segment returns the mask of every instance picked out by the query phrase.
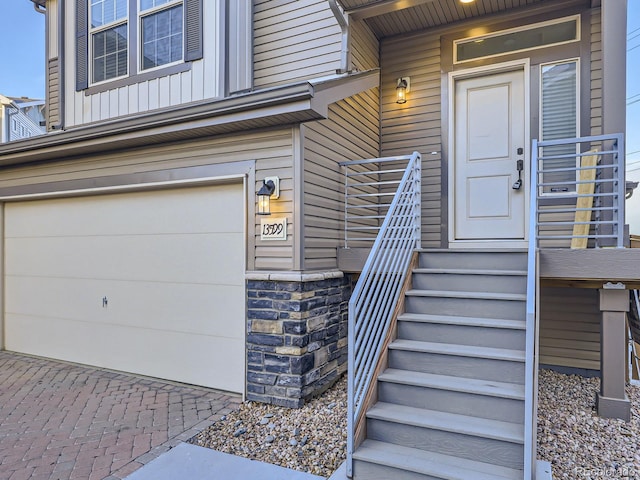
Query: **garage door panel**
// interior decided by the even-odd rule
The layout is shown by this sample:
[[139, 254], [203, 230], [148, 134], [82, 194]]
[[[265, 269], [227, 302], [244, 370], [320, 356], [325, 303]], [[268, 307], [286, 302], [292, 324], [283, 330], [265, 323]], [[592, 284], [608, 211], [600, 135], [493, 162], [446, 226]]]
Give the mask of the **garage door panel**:
[[244, 366], [228, 359], [244, 354], [244, 341], [240, 339], [225, 339], [203, 335], [195, 335], [158, 331], [147, 331], [120, 325], [93, 325], [66, 320], [52, 322], [42, 317], [8, 315], [7, 350], [15, 351], [101, 367], [130, 372], [132, 364], [137, 366], [134, 373], [242, 393], [244, 385]]
[[5, 341], [6, 349], [239, 392], [244, 390], [245, 338], [246, 327], [244, 275], [245, 237], [244, 188], [238, 184], [228, 185], [14, 203], [5, 204]]
[[7, 239], [7, 247], [13, 254], [7, 257], [5, 269], [8, 275], [45, 276], [172, 282], [206, 283], [238, 286], [244, 283], [243, 269], [237, 267], [244, 264], [244, 252], [238, 248], [229, 248], [229, 245], [242, 245], [245, 239], [239, 234], [217, 233], [219, 234], [122, 236], [108, 237], [70, 237]]
[[[132, 327], [189, 333], [198, 333], [229, 338], [244, 338], [244, 293], [235, 286], [212, 286], [207, 285], [86, 280], [80, 279], [34, 277], [14, 277], [7, 283], [6, 296], [6, 313], [13, 314], [47, 317], [54, 321], [62, 319], [98, 324], [128, 325]], [[107, 306], [103, 306], [103, 297], [107, 297]]]
[[241, 233], [243, 229], [244, 205], [242, 188], [237, 185], [221, 185], [214, 187], [204, 187], [172, 190], [129, 193], [114, 195], [57, 199], [10, 204], [14, 214], [6, 221], [6, 238], [27, 238], [35, 236], [83, 236], [136, 234], [198, 233], [220, 231]]

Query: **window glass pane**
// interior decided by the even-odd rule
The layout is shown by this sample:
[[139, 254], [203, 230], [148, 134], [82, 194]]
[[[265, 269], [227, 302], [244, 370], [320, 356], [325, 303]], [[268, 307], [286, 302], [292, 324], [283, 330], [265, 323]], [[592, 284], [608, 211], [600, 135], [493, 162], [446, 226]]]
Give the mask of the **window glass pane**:
[[93, 82], [99, 82], [127, 74], [127, 60], [128, 56], [127, 41], [127, 24], [125, 24], [93, 34], [92, 39], [93, 48], [92, 53], [92, 76]]
[[112, 22], [121, 20], [126, 18], [127, 14], [127, 0], [90, 0], [90, 24], [93, 29]]
[[[578, 118], [577, 91], [577, 61], [559, 64], [542, 66], [541, 71], [541, 83], [542, 87], [541, 104], [541, 140], [569, 139], [577, 137]], [[545, 183], [553, 182], [559, 185], [544, 186], [543, 193], [572, 192], [576, 190], [576, 186], [562, 183], [576, 181], [576, 175], [575, 171], [551, 172], [547, 170], [572, 168], [576, 166], [576, 158], [546, 159], [540, 167], [545, 171], [543, 181]], [[563, 155], [576, 155], [576, 145], [559, 145], [561, 146], [545, 147], [543, 151], [543, 156]]]
[[456, 42], [456, 61], [462, 61], [502, 54], [528, 49], [541, 47], [569, 41], [577, 40], [577, 20], [573, 19], [569, 21], [536, 27], [530, 29], [496, 35], [462, 42]]
[[112, 23], [115, 19], [115, 0], [103, 0], [104, 23]]
[[91, 9], [90, 8], [91, 14], [91, 27], [96, 27], [100, 26], [104, 24], [103, 13], [103, 3], [99, 0], [92, 0]]
[[182, 35], [183, 24], [182, 17], [182, 6], [179, 5], [168, 9], [153, 13], [142, 18], [142, 69], [146, 69], [178, 61], [183, 58]]
[[167, 3], [171, 1], [172, 0], [140, 0], [140, 7], [141, 11], [147, 10]]

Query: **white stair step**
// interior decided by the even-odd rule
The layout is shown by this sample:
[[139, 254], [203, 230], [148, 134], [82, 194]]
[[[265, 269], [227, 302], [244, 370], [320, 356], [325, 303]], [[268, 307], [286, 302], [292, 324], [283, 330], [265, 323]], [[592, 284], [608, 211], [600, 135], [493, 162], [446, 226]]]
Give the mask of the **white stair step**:
[[378, 377], [379, 381], [412, 385], [420, 387], [432, 388], [467, 393], [520, 400], [524, 400], [524, 385], [510, 383], [450, 376], [403, 370], [388, 368]]
[[354, 459], [394, 468], [400, 470], [413, 472], [434, 477], [452, 480], [520, 480], [524, 477], [522, 471], [461, 458], [373, 440], [366, 440], [353, 455]]
[[524, 444], [524, 429], [523, 425], [456, 414], [378, 402], [366, 414], [367, 418], [424, 428], [443, 431], [518, 444]]
[[526, 294], [512, 293], [479, 292], [469, 291], [458, 291], [424, 290], [413, 290], [413, 289], [406, 292], [406, 296], [423, 297], [458, 298], [465, 299], [505, 300], [510, 301], [526, 301]]
[[467, 317], [442, 315], [423, 314], [415, 313], [404, 313], [398, 316], [398, 321], [407, 321], [427, 323], [450, 324], [464, 326], [473, 326], [491, 328], [526, 330], [526, 323], [521, 320]]
[[496, 348], [451, 344], [438, 343], [415, 341], [411, 340], [397, 339], [390, 344], [389, 348], [395, 350], [400, 350], [458, 356], [520, 362], [525, 362], [525, 353], [520, 350], [515, 350]]

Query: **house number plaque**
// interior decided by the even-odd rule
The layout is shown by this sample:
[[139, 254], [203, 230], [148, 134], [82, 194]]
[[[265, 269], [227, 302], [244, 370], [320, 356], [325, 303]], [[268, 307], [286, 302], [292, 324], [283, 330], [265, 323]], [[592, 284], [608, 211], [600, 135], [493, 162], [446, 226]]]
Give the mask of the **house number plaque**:
[[261, 240], [287, 240], [287, 218], [262, 218], [260, 223], [261, 235]]

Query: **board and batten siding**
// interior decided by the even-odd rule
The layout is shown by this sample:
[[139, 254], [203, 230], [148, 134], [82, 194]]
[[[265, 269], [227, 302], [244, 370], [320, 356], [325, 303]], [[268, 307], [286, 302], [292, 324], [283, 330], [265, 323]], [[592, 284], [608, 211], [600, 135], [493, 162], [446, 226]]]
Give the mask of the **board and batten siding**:
[[[439, 36], [426, 34], [383, 40], [381, 50], [382, 77], [381, 112], [381, 156], [407, 155], [417, 150], [422, 156], [422, 247], [441, 247], [441, 218], [442, 198], [441, 178], [442, 174], [441, 161], [441, 53]], [[396, 78], [410, 76], [411, 89], [407, 103], [400, 105], [396, 103]]]
[[[218, 137], [213, 140], [199, 140], [118, 152], [110, 155], [106, 154], [30, 166], [6, 168], [0, 180], [0, 196], [6, 188], [58, 182], [65, 182], [120, 175], [130, 175], [174, 169], [211, 165], [229, 164], [242, 161], [256, 161], [255, 183], [253, 187], [257, 190], [265, 176], [280, 176], [280, 198], [272, 204], [272, 212], [288, 219], [288, 237], [286, 241], [264, 242], [260, 240], [259, 217], [250, 218], [251, 225], [247, 233], [255, 235], [254, 241], [248, 243], [255, 245], [255, 250], [247, 252], [247, 269], [289, 270], [293, 268], [293, 244], [295, 240], [293, 224], [293, 183], [292, 128]], [[249, 203], [256, 199], [249, 185]]]
[[[328, 119], [306, 124], [303, 129], [304, 161], [304, 251], [304, 270], [332, 269], [337, 268], [337, 248], [344, 245], [344, 173], [337, 163], [342, 161], [375, 158], [379, 156], [379, 88], [374, 88], [331, 105]], [[351, 39], [352, 65], [360, 71], [378, 68], [378, 41], [365, 24], [357, 23], [352, 26]]]
[[261, 88], [291, 83], [332, 74], [340, 68], [341, 48], [341, 30], [331, 10], [326, 0], [269, 1], [256, 0], [254, 4], [254, 88]]
[[540, 364], [582, 369], [600, 370], [600, 333], [601, 313], [599, 309], [598, 290], [581, 288], [560, 288], [542, 287], [540, 294], [540, 319], [539, 324]]
[[[103, 121], [126, 115], [142, 113], [161, 108], [223, 96], [222, 73], [221, 69], [224, 64], [222, 51], [223, 17], [221, 0], [208, 0], [203, 2], [203, 41], [206, 46], [204, 59], [190, 62], [191, 69], [187, 71], [124, 86], [120, 86], [118, 79], [104, 84], [107, 89], [110, 82], [115, 87], [87, 95], [85, 90], [77, 91], [75, 81], [76, 61], [72, 46], [76, 46], [75, 29], [70, 26], [75, 25], [75, 2], [65, 2], [65, 14], [66, 24], [70, 27], [65, 29], [65, 45], [69, 46], [66, 53], [64, 67], [69, 74], [65, 76], [65, 127], [71, 127], [94, 122]], [[136, 48], [132, 42], [129, 48]]]

